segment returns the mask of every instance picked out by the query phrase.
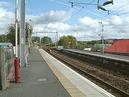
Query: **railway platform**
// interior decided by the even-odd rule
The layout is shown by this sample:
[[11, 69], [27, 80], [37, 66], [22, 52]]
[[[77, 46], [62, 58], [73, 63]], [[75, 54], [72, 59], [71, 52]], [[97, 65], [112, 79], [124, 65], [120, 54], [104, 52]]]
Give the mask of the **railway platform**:
[[75, 52], [76, 53], [88, 55], [97, 57], [109, 59], [119, 61], [125, 62], [129, 63], [129, 59], [128, 56], [120, 55], [111, 54], [105, 53], [103, 54], [99, 52], [91, 52], [83, 50], [71, 49], [65, 49], [66, 51]]
[[17, 84], [12, 84], [12, 85], [9, 89], [2, 91], [0, 91], [0, 97], [116, 97], [111, 94], [93, 83], [76, 72], [68, 67], [66, 65], [59, 61], [55, 58], [42, 49], [35, 49], [33, 48], [31, 53], [28, 58], [28, 62], [29, 64], [26, 68], [22, 68], [21, 71], [21, 83]]
[[1, 91], [0, 92], [0, 97], [71, 97], [70, 95], [62, 85], [52, 71], [48, 66], [45, 61], [41, 56], [38, 50], [34, 49], [33, 49], [31, 54], [29, 55], [28, 59], [29, 65], [25, 68], [21, 68], [21, 83], [15, 84], [11, 84], [11, 87], [5, 90]]
[[[39, 50], [42, 56], [45, 60], [46, 62], [53, 71], [62, 84], [72, 97], [115, 97], [115, 96], [106, 91], [100, 87], [96, 85], [92, 82], [81, 75], [67, 66], [61, 62], [59, 61], [55, 58], [43, 50], [41, 49]], [[74, 95], [76, 94], [77, 96]]]

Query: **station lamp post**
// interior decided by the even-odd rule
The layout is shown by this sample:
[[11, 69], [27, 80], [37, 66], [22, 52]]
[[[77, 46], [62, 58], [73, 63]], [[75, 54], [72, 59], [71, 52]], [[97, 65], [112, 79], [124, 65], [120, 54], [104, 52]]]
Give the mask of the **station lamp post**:
[[16, 5], [15, 12], [15, 65], [14, 63], [15, 67], [15, 81], [16, 83], [20, 83], [20, 62], [18, 56], [18, 2], [19, 4], [18, 0], [16, 0], [15, 3], [16, 4], [15, 7]]

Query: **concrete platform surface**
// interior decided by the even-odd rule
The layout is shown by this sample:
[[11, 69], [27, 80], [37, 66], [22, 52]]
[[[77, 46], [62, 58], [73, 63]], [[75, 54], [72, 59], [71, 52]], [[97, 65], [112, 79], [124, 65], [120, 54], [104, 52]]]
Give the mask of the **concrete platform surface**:
[[64, 50], [69, 51], [82, 54], [91, 55], [93, 56], [105, 58], [114, 60], [126, 62], [129, 62], [129, 60], [128, 56], [120, 55], [110, 54], [106, 53], [102, 54], [101, 52], [94, 52], [82, 50], [74, 49], [66, 49]]
[[[60, 73], [61, 74], [67, 78], [74, 86], [75, 87], [82, 93], [80, 94], [84, 93], [83, 94], [82, 96], [76, 96], [79, 94], [77, 94], [74, 92], [72, 92], [72, 94], [74, 93], [74, 95], [71, 97], [116, 97], [114, 96], [105, 90], [98, 86], [94, 84], [94, 83], [87, 79], [82, 76], [75, 71], [70, 68], [61, 62], [59, 61], [55, 58], [46, 52], [44, 50], [40, 49], [40, 52], [42, 56], [45, 60], [52, 68], [56, 68]], [[66, 88], [68, 91], [68, 93], [71, 88], [67, 88], [67, 84], [64, 84], [62, 83]], [[75, 96], [74, 96], [75, 94], [77, 95]], [[60, 77], [59, 78], [60, 80]]]
[[33, 49], [31, 54], [29, 56], [29, 66], [26, 67], [21, 69], [21, 74], [22, 80], [21, 78], [22, 83], [18, 84], [12, 84], [12, 85], [9, 89], [2, 91], [0, 91], [0, 97], [71, 97], [64, 87], [62, 85], [57, 78], [53, 73], [41, 56], [38, 50], [34, 49]]

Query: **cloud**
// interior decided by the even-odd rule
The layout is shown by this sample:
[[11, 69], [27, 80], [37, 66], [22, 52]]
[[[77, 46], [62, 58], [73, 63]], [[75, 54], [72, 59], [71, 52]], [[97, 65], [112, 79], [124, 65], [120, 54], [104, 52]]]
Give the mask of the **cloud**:
[[[65, 35], [72, 35], [76, 37], [77, 37], [78, 40], [91, 40], [98, 39], [102, 38], [98, 35], [100, 35], [102, 30], [102, 26], [99, 22], [101, 21], [90, 17], [85, 16], [78, 19], [78, 22], [79, 20], [78, 24], [71, 25], [67, 23], [64, 21], [53, 22], [49, 21], [50, 22], [45, 24], [41, 22], [41, 24], [35, 24], [34, 31], [35, 32], [51, 32], [55, 33], [56, 31], [60, 33], [60, 36]], [[129, 30], [128, 25], [129, 27], [129, 22], [126, 20], [129, 18], [125, 18], [118, 16], [114, 15], [107, 19], [102, 20], [104, 26], [104, 30], [103, 34], [106, 39], [109, 38], [127, 38], [127, 37], [129, 34]], [[126, 33], [126, 35], [122, 34], [125, 33]]]
[[[99, 23], [101, 20], [93, 18], [86, 16], [81, 17], [77, 17], [78, 22], [69, 24], [69, 21], [72, 21], [72, 13], [69, 9], [69, 11], [61, 10], [50, 10], [52, 11], [45, 12], [38, 15], [35, 15], [27, 16], [27, 19], [32, 19], [32, 21], [34, 28], [34, 32], [59, 32], [59, 36], [66, 35], [72, 35], [76, 37], [77, 37], [78, 40], [87, 40], [100, 39], [99, 33], [100, 35], [101, 33], [102, 26]], [[129, 34], [129, 17], [125, 16], [113, 15], [111, 16], [110, 14], [110, 17], [106, 18], [106, 17], [102, 20], [104, 25], [104, 33], [105, 38], [128, 38]], [[10, 11], [8, 11], [10, 4], [7, 2], [0, 2], [0, 34], [7, 32], [8, 25], [12, 23], [14, 23], [14, 13]], [[105, 6], [109, 9], [118, 12], [128, 12], [129, 10], [128, 6], [129, 2], [128, 0], [114, 0], [114, 5], [110, 6]]]
[[93, 18], [85, 16], [80, 18], [79, 20], [80, 24], [78, 24], [78, 26], [72, 28], [76, 28], [75, 32], [79, 31], [77, 32], [80, 34], [73, 34], [77, 37], [78, 37], [79, 40], [83, 39], [88, 40], [101, 39], [100, 35], [102, 35], [102, 25], [98, 22], [102, 21], [104, 26], [103, 29], [104, 29], [103, 34], [105, 39], [116, 38], [129, 38], [129, 21], [128, 21], [129, 19], [121, 16], [114, 15], [112, 16], [109, 18], [108, 18], [101, 20], [97, 20]]
[[110, 21], [112, 25], [121, 25], [123, 21], [122, 20], [120, 17], [115, 15], [116, 16], [112, 16]]
[[84, 25], [90, 27], [94, 28], [95, 27], [98, 25], [98, 20], [93, 19], [89, 17], [85, 16], [85, 17], [79, 19], [79, 22]]
[[113, 15], [115, 16], [111, 16], [111, 17], [102, 21], [105, 23], [104, 26], [104, 34], [105, 38], [129, 38], [129, 26], [128, 28], [129, 25], [128, 18], [126, 18], [122, 16], [121, 16]]
[[6, 8], [9, 7], [9, 3], [7, 2], [5, 2], [1, 1], [0, 4], [0, 34], [3, 34], [7, 32], [9, 24], [14, 23], [14, 13], [7, 11]]
[[30, 16], [31, 19], [32, 17], [33, 22], [36, 24], [46, 24], [51, 23], [64, 22], [68, 20], [71, 16], [71, 12], [67, 12], [62, 10], [58, 11], [55, 11], [51, 10], [51, 11], [41, 14], [37, 16]]
[[59, 22], [57, 23], [42, 24], [36, 24], [34, 28], [34, 32], [43, 32], [41, 33], [46, 32], [57, 32], [55, 31], [60, 32], [65, 32], [69, 31], [70, 27], [70, 25], [66, 23], [62, 23]]
[[56, 33], [54, 32], [59, 32], [59, 36], [66, 35], [67, 33], [71, 33], [71, 28], [72, 30], [71, 24], [70, 26], [67, 22], [71, 17], [71, 10], [67, 11], [61, 10], [56, 11], [52, 10], [50, 11], [36, 16], [29, 16], [27, 17], [32, 19], [32, 21], [34, 28], [34, 32], [39, 32], [42, 37], [41, 33], [47, 33], [45, 32], [52, 33], [50, 32]]
[[107, 5], [106, 8], [112, 12], [113, 12], [113, 14], [121, 15], [125, 15], [128, 14], [129, 16], [129, 5], [128, 7], [129, 3], [129, 0], [113, 0], [114, 4], [113, 2], [113, 5]]

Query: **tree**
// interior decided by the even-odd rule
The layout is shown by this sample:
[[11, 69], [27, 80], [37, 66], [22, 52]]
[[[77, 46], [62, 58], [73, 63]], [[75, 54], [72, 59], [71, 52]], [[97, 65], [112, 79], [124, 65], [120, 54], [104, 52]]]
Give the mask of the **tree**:
[[[15, 47], [15, 24], [11, 24], [10, 26], [9, 24], [7, 35], [7, 42], [11, 42]], [[26, 33], [26, 40], [27, 40], [28, 36], [28, 30], [32, 36], [33, 27], [32, 29], [32, 26], [28, 23], [26, 23], [25, 31]], [[20, 27], [20, 25], [18, 25], [18, 37], [19, 37]], [[18, 39], [18, 45], [19, 43], [19, 38]], [[26, 42], [27, 42], [27, 41], [26, 41]]]
[[61, 37], [58, 43], [60, 45], [64, 46], [64, 48], [75, 48], [77, 43], [77, 41], [75, 37], [71, 36], [64, 36], [62, 37]]
[[67, 48], [68, 46], [68, 41], [66, 36], [62, 36], [59, 40], [58, 45], [64, 46], [64, 48]]
[[33, 44], [35, 42], [40, 43], [40, 37], [34, 36], [33, 35], [32, 40]]
[[42, 38], [41, 39], [41, 43], [47, 44], [51, 44], [52, 42], [51, 38], [46, 36]]
[[7, 36], [5, 35], [0, 35], [0, 42], [6, 42], [7, 40]]
[[77, 48], [79, 49], [83, 49], [87, 47], [88, 47], [87, 44], [87, 42], [85, 41], [78, 41], [77, 44]]
[[[8, 29], [7, 36], [7, 41], [11, 43], [15, 46], [15, 25], [13, 24], [11, 24]], [[18, 32], [19, 34], [19, 25], [18, 27]], [[19, 39], [18, 42], [19, 44]], [[18, 36], [19, 36], [20, 35], [18, 35]]]
[[71, 36], [67, 36], [68, 38], [68, 43], [70, 48], [75, 48], [77, 43], [77, 41], [75, 37]]

